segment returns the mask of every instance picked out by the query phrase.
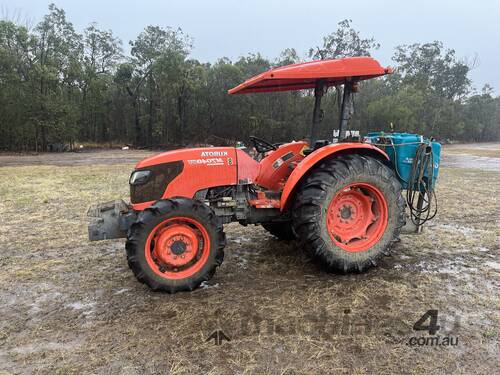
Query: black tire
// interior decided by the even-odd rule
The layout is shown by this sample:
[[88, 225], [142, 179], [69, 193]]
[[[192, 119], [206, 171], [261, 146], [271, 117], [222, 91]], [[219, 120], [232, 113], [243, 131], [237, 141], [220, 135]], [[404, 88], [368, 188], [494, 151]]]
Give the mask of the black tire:
[[276, 237], [280, 240], [290, 241], [296, 239], [295, 235], [292, 228], [292, 223], [289, 221], [285, 221], [281, 222], [269, 222], [261, 224], [264, 229]]
[[[389, 254], [390, 247], [399, 237], [400, 230], [405, 225], [405, 203], [402, 193], [402, 186], [391, 169], [376, 159], [367, 156], [355, 155], [349, 155], [326, 160], [312, 170], [301, 185], [295, 199], [292, 213], [294, 230], [298, 237], [300, 244], [323, 266], [329, 271], [338, 271], [342, 272], [361, 271], [376, 265], [379, 258]], [[387, 225], [379, 240], [366, 250], [358, 252], [347, 251], [337, 245], [332, 239], [328, 232], [326, 220], [327, 210], [332, 199], [347, 186], [354, 183], [365, 183], [375, 187], [380, 191], [387, 204]]]
[[[196, 288], [204, 281], [211, 279], [215, 272], [217, 267], [221, 265], [224, 255], [223, 249], [226, 244], [226, 239], [220, 219], [215, 214], [211, 208], [196, 200], [184, 198], [174, 198], [158, 201], [141, 212], [135, 222], [129, 229], [126, 245], [127, 258], [129, 266], [132, 270], [138, 281], [147, 284], [152, 290], [173, 293], [180, 291], [190, 291]], [[147, 239], [152, 230], [164, 221], [176, 217], [190, 218], [201, 224], [206, 231], [210, 242], [208, 258], [200, 269], [189, 277], [176, 279], [159, 276], [147, 262], [145, 248]]]

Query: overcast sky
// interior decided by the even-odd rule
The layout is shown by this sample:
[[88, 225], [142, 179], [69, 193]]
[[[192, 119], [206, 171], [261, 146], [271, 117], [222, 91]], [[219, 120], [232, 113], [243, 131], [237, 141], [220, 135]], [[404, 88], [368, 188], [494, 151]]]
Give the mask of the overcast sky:
[[310, 47], [320, 44], [323, 36], [335, 30], [337, 23], [346, 18], [352, 19], [354, 28], [361, 31], [364, 37], [373, 37], [381, 44], [381, 48], [373, 54], [383, 65], [390, 65], [394, 47], [400, 44], [421, 43], [440, 40], [448, 47], [455, 49], [458, 57], [471, 60], [477, 55], [480, 63], [470, 74], [476, 88], [480, 89], [486, 83], [490, 83], [500, 94], [500, 0], [417, 0], [411, 1], [393, 0], [365, 1], [290, 0], [286, 1], [270, 0], [234, 1], [226, 0], [180, 0], [176, 1], [160, 0], [57, 0], [53, 1], [37, 0], [0, 0], [4, 12], [22, 14], [36, 24], [47, 11], [48, 3], [53, 2], [66, 11], [68, 18], [79, 32], [91, 22], [97, 22], [102, 28], [111, 29], [122, 40], [128, 53], [128, 41], [135, 38], [146, 25], [180, 27], [194, 39], [194, 48], [192, 56], [202, 61], [212, 61], [223, 56], [233, 59], [251, 52], [260, 52], [268, 58], [276, 58], [283, 49], [292, 47], [304, 56]]

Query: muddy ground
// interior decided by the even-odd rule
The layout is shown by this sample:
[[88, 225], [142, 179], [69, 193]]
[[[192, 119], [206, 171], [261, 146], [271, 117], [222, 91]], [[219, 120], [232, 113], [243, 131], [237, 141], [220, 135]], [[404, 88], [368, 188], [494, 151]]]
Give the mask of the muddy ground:
[[[194, 292], [171, 295], [152, 292], [136, 281], [126, 264], [123, 241], [88, 243], [85, 212], [90, 203], [127, 197], [127, 182], [133, 162], [149, 154], [141, 151], [111, 151], [90, 153], [31, 155], [0, 155], [0, 374], [115, 374], [315, 374], [422, 373], [491, 374], [499, 369], [500, 193], [500, 145], [447, 146], [439, 183], [439, 215], [420, 235], [405, 235], [379, 266], [363, 274], [341, 275], [326, 274], [315, 266], [293, 242], [280, 242], [259, 227], [226, 226], [228, 241], [224, 263], [210, 282]], [[412, 330], [414, 323], [429, 309], [438, 309], [439, 341], [450, 337], [456, 345], [433, 346], [428, 332]], [[230, 340], [217, 345], [207, 337], [220, 329]]]

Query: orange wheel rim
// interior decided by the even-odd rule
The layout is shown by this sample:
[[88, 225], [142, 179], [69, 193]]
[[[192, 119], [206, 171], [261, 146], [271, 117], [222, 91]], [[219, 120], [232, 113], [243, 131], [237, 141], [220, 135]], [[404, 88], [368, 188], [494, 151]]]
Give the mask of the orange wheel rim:
[[182, 217], [175, 217], [166, 220], [157, 225], [151, 232], [146, 240], [145, 249], [145, 255], [147, 263], [154, 272], [161, 277], [168, 279], [181, 279], [189, 277], [193, 275], [201, 269], [206, 263], [208, 259], [210, 251], [210, 241], [208, 233], [202, 224], [192, 218]]
[[327, 211], [326, 222], [329, 235], [333, 242], [342, 249], [351, 252], [358, 252], [367, 251], [381, 239], [387, 227], [388, 221], [388, 207], [386, 199], [379, 189], [373, 185], [368, 183], [353, 183], [343, 188], [337, 192], [330, 203]]

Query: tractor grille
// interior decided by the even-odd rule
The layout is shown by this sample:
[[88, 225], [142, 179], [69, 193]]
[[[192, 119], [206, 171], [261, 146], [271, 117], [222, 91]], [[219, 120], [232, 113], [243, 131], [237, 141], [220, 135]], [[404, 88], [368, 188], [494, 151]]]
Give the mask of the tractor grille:
[[175, 162], [165, 163], [139, 169], [137, 170], [147, 170], [151, 172], [149, 179], [145, 183], [136, 185], [130, 185], [130, 193], [131, 203], [136, 204], [151, 201], [155, 201], [161, 199], [169, 183], [182, 172], [183, 166], [183, 161], [177, 161]]

